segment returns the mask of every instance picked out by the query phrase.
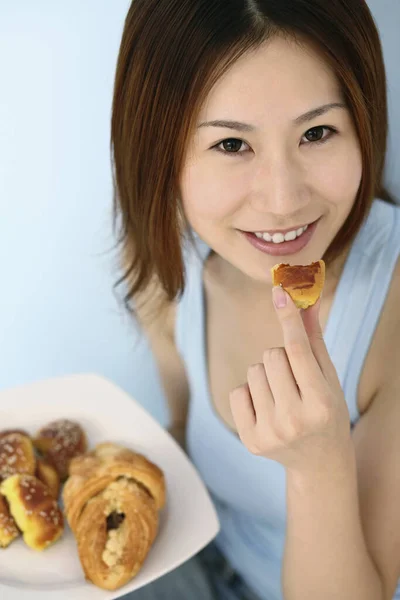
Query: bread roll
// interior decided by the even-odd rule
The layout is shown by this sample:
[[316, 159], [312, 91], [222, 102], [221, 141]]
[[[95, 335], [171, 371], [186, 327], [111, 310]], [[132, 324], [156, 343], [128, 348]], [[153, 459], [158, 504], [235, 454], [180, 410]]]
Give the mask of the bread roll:
[[17, 432], [12, 432], [0, 435], [0, 481], [15, 474], [27, 474], [34, 475], [36, 467], [36, 459], [33, 446], [31, 440], [27, 435]]
[[61, 481], [64, 481], [68, 475], [69, 464], [72, 458], [85, 452], [87, 448], [87, 441], [85, 433], [79, 424], [68, 419], [59, 419], [49, 423], [40, 429], [34, 439], [34, 443], [35, 447], [50, 464], [52, 464], [59, 474]]
[[63, 532], [63, 516], [56, 501], [52, 496], [48, 488], [34, 476], [17, 474], [6, 479], [0, 486], [0, 493], [4, 495], [8, 502], [10, 508], [10, 512], [18, 527], [22, 532], [25, 543], [32, 549], [41, 551], [59, 539]]
[[8, 504], [4, 496], [0, 493], [0, 547], [4, 548], [8, 546], [11, 542], [19, 536], [19, 531], [16, 525], [15, 521], [10, 513]]

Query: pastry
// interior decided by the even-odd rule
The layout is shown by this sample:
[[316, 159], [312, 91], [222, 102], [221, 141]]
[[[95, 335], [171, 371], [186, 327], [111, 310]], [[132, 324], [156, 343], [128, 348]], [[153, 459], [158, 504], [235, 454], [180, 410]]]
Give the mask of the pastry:
[[29, 438], [30, 438], [29, 434], [24, 430], [18, 429], [8, 429], [6, 430], [1, 430], [0, 433], [0, 438], [10, 434], [13, 433], [17, 433], [25, 436]]
[[162, 471], [142, 455], [115, 444], [107, 443], [97, 444], [95, 449], [81, 456], [74, 458], [70, 464], [70, 475], [64, 487], [63, 494], [64, 504], [69, 524], [73, 530], [75, 529], [84, 505], [96, 494], [103, 490], [111, 483], [121, 476], [135, 481], [145, 489], [153, 497], [157, 509], [160, 510], [165, 505], [165, 483]]
[[305, 266], [301, 265], [277, 264], [271, 269], [272, 275], [273, 286], [281, 286], [290, 296], [298, 308], [305, 309], [315, 304], [320, 296], [325, 282], [325, 264], [323, 259]]
[[4, 548], [8, 546], [11, 542], [19, 536], [19, 531], [13, 518], [10, 513], [8, 504], [4, 496], [0, 493], [0, 547]]
[[79, 424], [73, 421], [66, 419], [59, 419], [52, 422], [41, 428], [34, 439], [34, 444], [36, 448], [47, 461], [55, 467], [62, 481], [64, 481], [68, 475], [68, 471], [69, 463], [72, 458], [85, 452], [87, 447], [87, 442], [85, 433]]
[[140, 570], [156, 536], [158, 525], [158, 514], [153, 498], [133, 480], [122, 478], [113, 482], [100, 494], [93, 497], [85, 506], [79, 519], [75, 533], [77, 541], [79, 556], [86, 578], [102, 589], [115, 590], [130, 581]]
[[64, 487], [63, 496], [66, 517], [76, 538], [79, 556], [86, 578], [102, 589], [115, 590], [125, 584], [138, 573], [155, 539], [158, 528], [158, 510], [165, 505], [165, 483], [162, 471], [143, 456], [120, 446], [108, 442], [97, 446], [94, 450], [72, 460], [70, 464], [70, 475]]
[[59, 498], [58, 497], [60, 489], [60, 478], [57, 471], [52, 465], [41, 458], [37, 458], [37, 462], [35, 476], [47, 486], [55, 499]]
[[163, 474], [160, 468], [141, 454], [116, 444], [108, 442], [97, 444], [93, 450], [73, 459], [70, 464], [69, 474], [95, 478], [105, 475], [114, 479], [120, 476], [128, 477], [137, 481], [148, 490], [155, 500], [158, 511], [163, 508], [165, 503], [165, 483]]
[[34, 550], [42, 550], [57, 541], [62, 534], [64, 527], [63, 516], [55, 500], [46, 486], [34, 476], [17, 474], [6, 479], [0, 486], [0, 493], [4, 495], [9, 504], [10, 512], [18, 527], [22, 532], [25, 543]]
[[36, 468], [36, 459], [32, 442], [28, 436], [17, 432], [5, 433], [0, 438], [0, 481], [15, 474], [28, 474], [33, 475]]

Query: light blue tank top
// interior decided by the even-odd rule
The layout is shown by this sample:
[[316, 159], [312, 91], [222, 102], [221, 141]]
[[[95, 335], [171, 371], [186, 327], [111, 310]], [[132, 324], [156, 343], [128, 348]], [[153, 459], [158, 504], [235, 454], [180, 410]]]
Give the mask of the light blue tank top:
[[[199, 471], [213, 498], [221, 524], [221, 530], [216, 539], [216, 544], [249, 586], [264, 600], [282, 600], [281, 575], [286, 523], [285, 471], [283, 466], [274, 461], [253, 455], [247, 450], [238, 437], [223, 424], [214, 410], [209, 389], [206, 352], [203, 271], [203, 264], [210, 251], [209, 247], [196, 236], [197, 252], [187, 246], [185, 250], [186, 287], [178, 306], [176, 325], [176, 343], [187, 370], [190, 392], [187, 438], [189, 456]], [[324, 336], [329, 353], [338, 373], [348, 406], [352, 425], [356, 423], [360, 416], [357, 407], [357, 388], [362, 369], [389, 287], [400, 249], [400, 207], [376, 199], [350, 250], [332, 305]], [[400, 600], [400, 584], [395, 598]]]

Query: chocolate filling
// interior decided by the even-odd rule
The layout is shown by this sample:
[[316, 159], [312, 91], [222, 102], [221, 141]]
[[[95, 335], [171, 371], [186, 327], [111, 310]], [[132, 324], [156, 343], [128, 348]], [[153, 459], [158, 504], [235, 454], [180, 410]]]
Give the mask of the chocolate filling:
[[108, 515], [106, 521], [106, 522], [107, 531], [118, 529], [119, 525], [123, 522], [125, 518], [125, 514], [123, 513], [118, 513], [114, 511]]

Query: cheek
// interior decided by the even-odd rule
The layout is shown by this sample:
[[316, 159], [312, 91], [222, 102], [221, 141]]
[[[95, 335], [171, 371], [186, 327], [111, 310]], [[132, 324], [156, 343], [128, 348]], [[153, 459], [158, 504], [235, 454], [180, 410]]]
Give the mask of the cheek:
[[353, 147], [347, 151], [343, 148], [332, 156], [326, 161], [322, 161], [314, 172], [314, 175], [317, 179], [317, 186], [330, 201], [336, 204], [345, 202], [346, 200], [353, 201], [358, 191], [362, 175], [362, 163], [361, 154], [358, 148]]
[[181, 189], [183, 206], [189, 220], [208, 219], [219, 219], [232, 214], [237, 210], [243, 202], [243, 195], [245, 192], [245, 185], [242, 178], [241, 183], [238, 182], [238, 178], [233, 179], [223, 172], [216, 171], [215, 164], [211, 165], [206, 165], [194, 164], [187, 167], [184, 171], [181, 180]]

